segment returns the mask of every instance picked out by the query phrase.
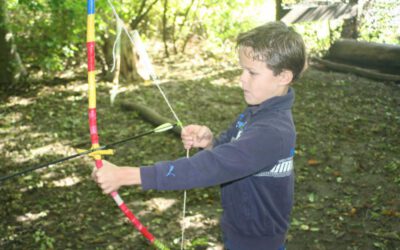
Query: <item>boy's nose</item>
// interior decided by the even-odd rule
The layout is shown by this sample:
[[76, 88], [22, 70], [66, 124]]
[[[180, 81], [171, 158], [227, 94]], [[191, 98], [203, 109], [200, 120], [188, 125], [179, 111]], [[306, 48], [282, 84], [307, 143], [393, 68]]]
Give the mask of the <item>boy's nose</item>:
[[246, 73], [244, 72], [243, 72], [240, 77], [239, 80], [241, 84], [242, 87], [244, 87], [247, 81]]

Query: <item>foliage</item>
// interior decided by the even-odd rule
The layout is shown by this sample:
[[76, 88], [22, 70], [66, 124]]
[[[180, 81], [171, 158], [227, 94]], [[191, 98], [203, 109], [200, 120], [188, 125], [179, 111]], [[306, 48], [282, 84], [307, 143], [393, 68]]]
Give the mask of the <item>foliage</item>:
[[77, 5], [75, 1], [70, 0], [62, 1], [55, 0], [51, 1], [40, 0], [36, 1], [20, 1], [12, 0], [7, 2], [9, 7], [8, 12], [11, 21], [9, 28], [14, 35], [17, 47], [22, 57], [22, 60], [30, 70], [41, 69], [45, 72], [50, 72], [63, 71], [70, 65], [76, 65], [79, 61], [80, 56], [76, 53], [84, 35], [84, 27], [76, 28], [82, 23], [84, 23], [85, 17], [79, 14], [85, 12], [85, 6]]
[[7, 23], [7, 18], [5, 14], [6, 12], [6, 5], [4, 2], [0, 2], [0, 49], [1, 47], [0, 54], [0, 90], [5, 88], [13, 82], [14, 69], [15, 69], [14, 63], [12, 60], [12, 47], [11, 45]]
[[[79, 72], [85, 61], [86, 3], [72, 0], [61, 1], [57, 0], [9, 0], [6, 4], [10, 22], [8, 26], [15, 39], [15, 44], [24, 64], [32, 76], [37, 72], [45, 76], [64, 75], [68, 72]], [[170, 52], [180, 53], [194, 45], [202, 43], [203, 49], [212, 52], [211, 54], [234, 53], [234, 40], [238, 33], [263, 22], [274, 19], [274, 9], [272, 0], [265, 1], [259, 0], [255, 1], [245, 0], [238, 1], [192, 0], [181, 1], [175, 0], [168, 0], [167, 21], [166, 31], [168, 44]], [[360, 27], [361, 39], [372, 41], [398, 44], [399, 40], [397, 36], [399, 23], [398, 15], [399, 9], [395, 0], [385, 1], [380, 0], [370, 3], [363, 17]], [[120, 16], [126, 24], [138, 29], [149, 40], [160, 40], [163, 33], [162, 18], [164, 11], [164, 1], [160, 0], [148, 1], [113, 0], [112, 2]], [[98, 60], [99, 66], [111, 60], [109, 52], [115, 38], [116, 23], [111, 9], [106, 0], [97, 0], [96, 5], [96, 41], [98, 45], [97, 54], [103, 60]], [[338, 36], [341, 22], [332, 21], [331, 26], [331, 34], [327, 23], [307, 23], [295, 25], [305, 38], [312, 55], [321, 55]], [[283, 1], [284, 4], [292, 3], [300, 1]]]
[[[61, 1], [55, 0], [36, 0], [32, 1], [20, 0], [7, 1], [9, 20], [13, 20], [9, 25], [11, 31], [14, 35], [17, 47], [22, 57], [23, 62], [31, 73], [39, 71], [43, 76], [50, 76], [68, 70], [76, 70], [85, 60], [84, 46], [86, 27], [86, 5], [82, 2], [78, 3], [72, 0]], [[260, 4], [264, 1], [230, 1], [194, 0], [192, 1], [169, 1], [169, 6], [167, 31], [169, 35], [168, 40], [181, 51], [191, 39], [209, 39], [214, 49], [226, 44], [226, 40], [235, 38], [238, 29], [246, 29], [255, 22], [249, 19], [254, 14], [251, 9]], [[115, 20], [110, 7], [106, 0], [96, 1], [96, 41], [100, 48], [109, 40], [113, 41], [115, 33]], [[139, 24], [138, 28], [145, 36], [160, 39], [161, 19], [163, 8], [162, 1], [156, 1], [155, 5], [147, 15]], [[141, 1], [112, 1], [117, 11], [126, 24], [131, 24], [139, 14]], [[98, 49], [99, 56], [104, 52]]]
[[340, 29], [342, 21], [337, 22], [309, 22], [297, 24], [293, 25], [298, 32], [302, 35], [306, 45], [308, 52], [310, 56], [316, 56], [318, 57], [323, 55], [329, 48], [334, 41], [340, 37]]
[[362, 17], [360, 28], [360, 38], [366, 41], [393, 44], [400, 44], [400, 8], [398, 0], [378, 0], [376, 1], [371, 1], [368, 7], [364, 13]]
[[[225, 0], [221, 1], [209, 0], [188, 0], [186, 1], [168, 0], [167, 23], [167, 37], [169, 42], [179, 52], [183, 51], [188, 42], [195, 42], [201, 40], [209, 40], [205, 45], [213, 45], [212, 49], [218, 49], [227, 44], [227, 40], [234, 40], [239, 30], [245, 30], [259, 22], [261, 18], [254, 18], [254, 16], [265, 16], [265, 12], [269, 13], [273, 16], [273, 9], [264, 9], [269, 5], [264, 5], [264, 1], [260, 0], [254, 1], [247, 0], [241, 1], [233, 1]], [[162, 35], [162, 18], [164, 10], [163, 1], [159, 1], [144, 21], [139, 28], [145, 35], [154, 39], [161, 39]], [[124, 19], [127, 23], [132, 17], [132, 13], [131, 16], [127, 15]], [[261, 22], [274, 19], [270, 17], [265, 17]], [[125, 6], [119, 6], [126, 8], [126, 3]]]

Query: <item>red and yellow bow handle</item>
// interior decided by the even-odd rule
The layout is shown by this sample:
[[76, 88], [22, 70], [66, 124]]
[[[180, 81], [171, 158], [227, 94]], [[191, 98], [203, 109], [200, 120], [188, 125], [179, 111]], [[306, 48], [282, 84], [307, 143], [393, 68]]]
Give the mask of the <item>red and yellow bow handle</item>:
[[[89, 106], [88, 110], [89, 124], [92, 147], [92, 149], [99, 148], [99, 138], [97, 126], [96, 97], [95, 63], [95, 30], [94, 26], [95, 22], [95, 0], [87, 0], [87, 48], [88, 77], [88, 86]], [[168, 248], [155, 238], [142, 224], [128, 208], [117, 192], [113, 192], [111, 195], [114, 200], [121, 210], [141, 234], [152, 244], [158, 249], [163, 250], [167, 250]], [[103, 151], [98, 151], [93, 156], [97, 168], [103, 167], [102, 158]]]

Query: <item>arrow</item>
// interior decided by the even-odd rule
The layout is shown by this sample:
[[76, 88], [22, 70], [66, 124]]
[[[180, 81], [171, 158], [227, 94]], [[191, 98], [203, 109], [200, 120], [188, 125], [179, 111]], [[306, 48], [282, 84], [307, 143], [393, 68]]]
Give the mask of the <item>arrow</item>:
[[95, 152], [99, 154], [99, 153], [103, 154], [107, 154], [109, 155], [115, 152], [110, 148], [117, 145], [125, 143], [129, 141], [133, 140], [155, 133], [161, 133], [172, 129], [177, 126], [177, 124], [165, 123], [149, 131], [144, 132], [128, 138], [96, 148], [88, 150], [78, 150], [79, 153], [59, 159], [49, 162], [30, 167], [22, 171], [6, 176], [0, 177], [0, 183], [12, 178], [23, 175], [29, 172], [39, 169], [47, 167], [85, 155], [89, 155]]

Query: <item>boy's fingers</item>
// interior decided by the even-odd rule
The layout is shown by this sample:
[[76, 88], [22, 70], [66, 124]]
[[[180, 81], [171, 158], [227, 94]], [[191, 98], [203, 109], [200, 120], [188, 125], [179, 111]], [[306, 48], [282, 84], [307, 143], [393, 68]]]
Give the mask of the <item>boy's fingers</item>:
[[187, 149], [191, 149], [193, 144], [194, 143], [184, 143], [184, 148]]
[[198, 134], [197, 135], [198, 139], [202, 139], [206, 136], [207, 132], [207, 130], [205, 126], [202, 126], [199, 130]]
[[97, 169], [95, 166], [92, 171], [92, 172], [91, 176], [93, 180], [97, 182]]
[[192, 128], [192, 126], [190, 125], [186, 126], [182, 129], [182, 134], [187, 134], [191, 132]]
[[110, 188], [106, 188], [108, 189], [103, 189], [103, 193], [107, 195], [113, 192], [114, 191]]
[[100, 183], [99, 186], [102, 190], [103, 193], [105, 194], [109, 194], [114, 191], [115, 191], [113, 186], [108, 184]]
[[182, 134], [187, 135], [194, 134], [192, 133], [197, 133], [198, 131], [201, 127], [200, 125], [196, 125], [192, 124], [194, 125], [189, 125], [184, 127], [182, 130]]
[[210, 131], [207, 127], [203, 126], [202, 127], [199, 131], [199, 133], [198, 133], [196, 138], [198, 142], [202, 142], [204, 140], [209, 140], [212, 135]]
[[185, 135], [180, 137], [182, 138], [180, 139], [185, 140], [192, 140], [192, 136], [190, 135]]

